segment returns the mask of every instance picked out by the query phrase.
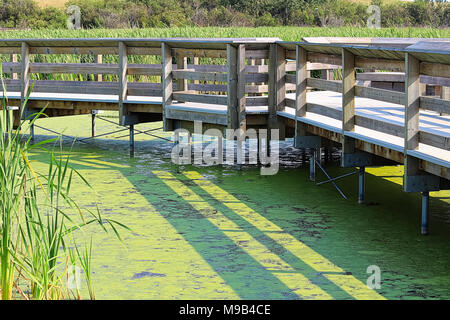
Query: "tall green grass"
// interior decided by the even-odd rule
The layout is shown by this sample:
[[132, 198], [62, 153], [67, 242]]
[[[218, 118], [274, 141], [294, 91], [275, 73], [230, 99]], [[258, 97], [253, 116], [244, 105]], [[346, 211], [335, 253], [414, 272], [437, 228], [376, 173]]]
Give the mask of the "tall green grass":
[[285, 27], [260, 27], [256, 28], [244, 27], [181, 27], [161, 28], [129, 29], [85, 29], [77, 30], [55, 29], [4, 31], [0, 32], [0, 38], [8, 39], [11, 38], [158, 38], [173, 37], [206, 38], [273, 37], [277, 37], [283, 40], [290, 41], [300, 41], [302, 37], [338, 36], [345, 37], [396, 37], [441, 38], [450, 37], [450, 29], [420, 28], [385, 28], [379, 29], [348, 27], [297, 27], [287, 26]]
[[[70, 166], [70, 154], [66, 155], [62, 150], [49, 150], [44, 147], [60, 141], [59, 137], [32, 144], [30, 138], [26, 138], [21, 132], [27, 132], [36, 119], [43, 115], [42, 111], [30, 117], [29, 121], [22, 121], [14, 131], [13, 127], [12, 114], [6, 109], [7, 99], [3, 97], [0, 118], [0, 282], [1, 298], [5, 300], [18, 298], [23, 299], [58, 299], [81, 298], [79, 289], [68, 286], [68, 279], [72, 276], [69, 272], [71, 265], [78, 266], [83, 272], [90, 298], [95, 298], [91, 275], [92, 243], [81, 245], [76, 242], [75, 232], [89, 225], [96, 224], [107, 233], [111, 231], [120, 239], [117, 227], [126, 227], [118, 222], [103, 217], [98, 209], [94, 211], [81, 208], [71, 196], [70, 191], [75, 178], [80, 179], [86, 188], [92, 188], [84, 177]], [[38, 171], [28, 157], [31, 151], [38, 151], [47, 155], [49, 167], [44, 171]]]
[[[334, 36], [355, 37], [404, 37], [431, 38], [450, 37], [450, 29], [412, 28], [389, 28], [379, 29], [344, 27], [327, 28], [323, 27], [270, 27], [248, 28], [194, 27], [186, 27], [182, 28], [159, 28], [137, 29], [97, 29], [75, 30], [57, 29], [21, 31], [0, 31], [0, 38], [8, 39], [19, 38], [170, 38], [174, 37], [197, 38], [209, 38], [276, 37], [288, 41], [300, 41], [304, 37]], [[31, 55], [32, 62], [63, 63], [93, 63], [95, 58], [91, 55]], [[94, 75], [78, 74], [31, 74], [31, 78], [37, 80], [94, 81]], [[129, 63], [148, 64], [157, 64], [161, 63], [160, 57], [152, 56], [128, 56]], [[160, 78], [152, 76], [129, 76], [129, 81], [160, 82]], [[103, 63], [118, 63], [118, 55], [103, 55]], [[117, 81], [117, 75], [103, 75], [103, 81]], [[0, 55], [1, 61], [9, 61], [10, 55]], [[208, 63], [210, 59], [202, 58], [199, 63]]]

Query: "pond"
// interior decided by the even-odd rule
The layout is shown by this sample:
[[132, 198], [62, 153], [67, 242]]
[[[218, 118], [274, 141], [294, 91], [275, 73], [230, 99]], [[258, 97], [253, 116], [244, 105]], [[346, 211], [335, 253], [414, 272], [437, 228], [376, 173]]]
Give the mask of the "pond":
[[[121, 230], [123, 244], [110, 234], [87, 229], [77, 234], [80, 239], [93, 240], [93, 279], [97, 299], [361, 299], [374, 298], [397, 299], [450, 299], [450, 250], [450, 191], [431, 192], [430, 235], [420, 236], [420, 194], [408, 194], [401, 191], [402, 166], [367, 168], [366, 187], [366, 204], [357, 204], [357, 174], [336, 182], [347, 196], [345, 201], [331, 184], [318, 186], [309, 180], [309, 164], [302, 164], [298, 152], [292, 149], [290, 141], [282, 144], [280, 171], [274, 176], [263, 176], [256, 165], [245, 165], [240, 171], [234, 166], [179, 166], [172, 163], [170, 155], [173, 144], [158, 137], [170, 139], [171, 135], [160, 130], [161, 122], [136, 126], [141, 131], [152, 129], [153, 136], [137, 133], [135, 156], [130, 159], [126, 130], [71, 145], [70, 137], [64, 137], [64, 151], [71, 149], [71, 163], [91, 184], [95, 192], [78, 183], [73, 187], [72, 195], [83, 208], [94, 208], [98, 204], [103, 216], [119, 221], [131, 228], [132, 232]], [[90, 115], [38, 120], [35, 134], [38, 141], [52, 135], [41, 126], [70, 136], [90, 137]], [[366, 282], [371, 275], [369, 266], [380, 267], [381, 289], [368, 289]], [[117, 130], [117, 125], [97, 119], [97, 135]], [[324, 166], [332, 177], [354, 170], [339, 168], [336, 163], [328, 163]], [[37, 151], [32, 157], [39, 168], [45, 168], [47, 158]], [[317, 170], [317, 181], [326, 180], [325, 176]], [[115, 118], [105, 118], [116, 123]]]

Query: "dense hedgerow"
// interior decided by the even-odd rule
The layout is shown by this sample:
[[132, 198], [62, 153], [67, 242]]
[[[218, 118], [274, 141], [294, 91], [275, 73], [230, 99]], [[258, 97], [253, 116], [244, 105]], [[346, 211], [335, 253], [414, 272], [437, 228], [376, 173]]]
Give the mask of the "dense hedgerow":
[[[347, 0], [69, 0], [65, 6], [76, 5], [82, 9], [82, 28], [152, 28], [156, 27], [213, 26], [225, 27], [230, 26], [251, 27], [288, 25], [293, 26], [365, 26], [369, 14], [367, 12], [368, 5]], [[450, 21], [450, 4], [442, 0], [438, 1], [418, 0], [411, 2], [380, 0], [372, 0], [372, 4], [380, 6], [382, 11], [382, 27], [422, 27], [445, 28], [449, 27]], [[67, 16], [65, 9], [47, 8], [42, 9], [32, 0], [0, 0], [0, 27], [15, 28], [65, 28]]]

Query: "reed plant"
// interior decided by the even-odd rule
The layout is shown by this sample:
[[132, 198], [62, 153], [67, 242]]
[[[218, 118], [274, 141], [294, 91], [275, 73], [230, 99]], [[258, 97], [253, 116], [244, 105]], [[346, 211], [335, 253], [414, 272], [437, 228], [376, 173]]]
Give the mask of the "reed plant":
[[[89, 298], [94, 299], [95, 295], [93, 287], [91, 263], [92, 259], [92, 243], [81, 245], [77, 243], [75, 233], [94, 223], [105, 232], [113, 232], [117, 238], [121, 240], [118, 228], [128, 228], [119, 222], [102, 217], [99, 209], [89, 210], [80, 207], [70, 192], [74, 179], [79, 179], [85, 188], [92, 188], [86, 179], [75, 169], [70, 166], [70, 153], [56, 152], [54, 148], [46, 149], [61, 140], [60, 136], [33, 144], [30, 138], [24, 135], [39, 117], [45, 116], [43, 110], [21, 121], [15, 129], [12, 114], [7, 108], [8, 102], [4, 88], [0, 120], [0, 284], [1, 298], [5, 300], [14, 299], [82, 299], [79, 288], [68, 285], [74, 265], [83, 270], [83, 276], [86, 280]], [[43, 152], [48, 158], [48, 167], [43, 171], [37, 169], [29, 157], [31, 151]], [[26, 100], [20, 110], [25, 110]]]

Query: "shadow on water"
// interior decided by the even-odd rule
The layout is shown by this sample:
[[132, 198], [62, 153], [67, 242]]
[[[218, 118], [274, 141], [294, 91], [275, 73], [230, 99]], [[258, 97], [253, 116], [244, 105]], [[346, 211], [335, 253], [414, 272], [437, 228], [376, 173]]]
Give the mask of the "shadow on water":
[[[368, 169], [366, 204], [360, 205], [356, 204], [357, 176], [351, 176], [337, 183], [348, 196], [350, 200], [343, 200], [331, 185], [316, 186], [308, 180], [307, 165], [296, 168], [281, 168], [279, 174], [272, 176], [260, 176], [258, 168], [249, 166], [238, 172], [232, 167], [177, 166], [170, 163], [170, 143], [155, 140], [136, 143], [136, 156], [129, 159], [127, 142], [104, 139], [94, 143], [106, 147], [103, 151], [93, 146], [75, 145], [71, 161], [75, 168], [86, 170], [119, 170], [132, 184], [208, 263], [242, 299], [292, 299], [299, 298], [272, 271], [267, 269], [185, 201], [152, 172], [158, 170], [169, 172], [209, 204], [222, 213], [247, 233], [285, 261], [293, 268], [335, 298], [348, 300], [351, 296], [326, 279], [303, 260], [291, 253], [261, 230], [252, 225], [241, 216], [200, 188], [180, 173], [191, 170], [196, 171], [263, 217], [364, 283], [369, 275], [366, 271], [368, 266], [378, 265], [382, 272], [382, 288], [378, 292], [387, 298], [450, 298], [450, 279], [447, 268], [450, 264], [450, 222], [448, 192], [442, 192], [431, 197], [431, 235], [424, 237], [420, 235], [420, 195], [403, 193], [398, 182], [402, 175], [401, 167], [392, 167]], [[332, 177], [350, 171], [332, 164], [325, 166]], [[99, 155], [104, 164], [86, 161], [86, 155]], [[106, 164], [128, 164], [127, 169]], [[319, 174], [318, 179], [326, 178]]]

